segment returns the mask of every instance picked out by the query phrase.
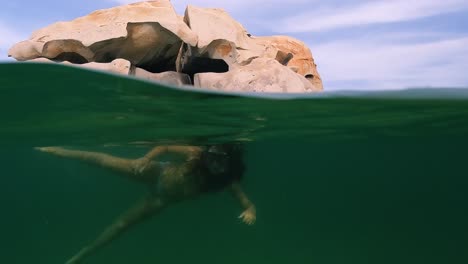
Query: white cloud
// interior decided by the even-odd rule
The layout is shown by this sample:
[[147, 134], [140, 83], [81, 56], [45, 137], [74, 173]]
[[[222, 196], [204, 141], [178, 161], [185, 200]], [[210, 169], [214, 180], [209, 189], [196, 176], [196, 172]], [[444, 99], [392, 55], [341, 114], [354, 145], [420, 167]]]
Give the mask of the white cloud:
[[0, 39], [0, 47], [4, 48], [6, 47], [10, 47], [7, 45], [10, 45], [25, 38], [24, 34], [17, 32], [12, 28], [4, 23], [0, 21], [0, 36], [2, 36]]
[[391, 1], [371, 1], [362, 3], [354, 7], [349, 7], [341, 6], [322, 8], [319, 7], [311, 11], [308, 11], [299, 15], [283, 19], [279, 24], [275, 24], [275, 30], [279, 32], [320, 32], [340, 28], [363, 25], [398, 22], [414, 20], [426, 17], [458, 11], [468, 8], [468, 1], [464, 0], [395, 0]]
[[[179, 14], [183, 14], [186, 6], [190, 4], [191, 5], [202, 7], [216, 8], [220, 8], [224, 9], [229, 12], [241, 12], [248, 16], [249, 8], [255, 7], [258, 8], [268, 8], [274, 6], [278, 4], [284, 5], [286, 1], [282, 0], [240, 0], [230, 1], [208, 0], [171, 0], [171, 2], [174, 7]], [[289, 5], [302, 4], [306, 3], [308, 4], [316, 0], [291, 0], [286, 3]], [[127, 4], [137, 2], [141, 1], [127, 0], [109, 0], [119, 4]], [[252, 11], [252, 9], [249, 10]]]
[[5, 23], [1, 21], [0, 22], [0, 37], [1, 35], [0, 42], [0, 60], [7, 60], [8, 58], [7, 54], [8, 50], [11, 46], [17, 42], [18, 42], [27, 38], [27, 34], [22, 33], [17, 31], [13, 28]]
[[327, 83], [366, 83], [366, 86], [356, 87], [325, 87], [332, 90], [345, 88], [362, 89], [393, 89], [419, 86], [458, 87], [468, 87], [468, 77], [464, 72], [468, 67], [468, 36], [425, 43], [395, 44], [400, 41], [389, 41], [384, 43], [377, 37], [366, 38], [349, 40], [341, 40], [314, 46], [312, 48], [323, 80]]

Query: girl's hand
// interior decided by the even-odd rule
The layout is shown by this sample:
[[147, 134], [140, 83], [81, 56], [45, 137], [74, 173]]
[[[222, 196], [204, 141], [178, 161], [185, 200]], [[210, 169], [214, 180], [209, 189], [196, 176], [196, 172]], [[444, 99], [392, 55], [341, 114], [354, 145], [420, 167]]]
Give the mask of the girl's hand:
[[42, 152], [51, 153], [53, 154], [63, 149], [59, 147], [35, 147], [35, 149]]
[[242, 213], [242, 214], [238, 217], [242, 219], [242, 221], [248, 225], [252, 225], [255, 223], [256, 219], [256, 211], [255, 206], [252, 205]]

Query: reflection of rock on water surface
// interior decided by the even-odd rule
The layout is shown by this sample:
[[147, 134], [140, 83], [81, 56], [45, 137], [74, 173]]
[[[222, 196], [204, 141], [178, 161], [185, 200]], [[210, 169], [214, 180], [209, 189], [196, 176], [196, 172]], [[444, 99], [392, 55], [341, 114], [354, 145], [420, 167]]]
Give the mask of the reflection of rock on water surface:
[[176, 85], [193, 85], [211, 89], [254, 92], [311, 92], [323, 90], [322, 82], [310, 50], [302, 41], [286, 36], [256, 37], [249, 35], [246, 29], [222, 9], [187, 7], [184, 18], [178, 16], [169, 0], [161, 0], [136, 3], [93, 12], [86, 16], [67, 22], [59, 22], [34, 32], [30, 39], [16, 44], [9, 50], [9, 55], [20, 61], [44, 61], [67, 62], [91, 68], [110, 71]]

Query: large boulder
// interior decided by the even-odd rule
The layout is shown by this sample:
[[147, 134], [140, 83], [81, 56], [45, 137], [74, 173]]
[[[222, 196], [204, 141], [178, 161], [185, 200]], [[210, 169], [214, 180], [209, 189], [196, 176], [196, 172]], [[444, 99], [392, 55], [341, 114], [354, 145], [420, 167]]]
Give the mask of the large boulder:
[[195, 86], [228, 91], [271, 92], [300, 92], [319, 91], [324, 88], [311, 52], [303, 42], [287, 36], [256, 37], [249, 34], [245, 28], [222, 9], [212, 8], [201, 8], [189, 5], [184, 16], [177, 16], [169, 0], [160, 0], [136, 3], [98, 11], [68, 22], [59, 22], [34, 32], [30, 39], [16, 44], [9, 50], [9, 55], [20, 61], [41, 60], [76, 64], [95, 69], [104, 70], [127, 75], [134, 75], [140, 78], [177, 85], [195, 84]]
[[18, 60], [29, 60], [40, 57], [61, 61], [69, 61], [75, 63], [98, 62], [109, 62], [117, 58], [123, 58], [135, 65], [153, 71], [174, 70], [176, 58], [182, 42], [195, 46], [197, 42], [197, 37], [177, 15], [169, 0], [142, 2], [97, 11], [69, 22], [59, 22], [34, 32], [29, 40], [18, 43], [10, 49], [9, 55]]
[[323, 85], [311, 52], [304, 43], [298, 40], [287, 36], [255, 37], [250, 35], [245, 28], [222, 9], [210, 8], [200, 8], [192, 6], [188, 6], [185, 12], [185, 21], [194, 33], [198, 34], [198, 42], [197, 46], [191, 46], [188, 44], [184, 44], [179, 53], [177, 61], [177, 70], [185, 72], [191, 75], [206, 72], [214, 72], [221, 73], [233, 68], [247, 65], [256, 58], [269, 58], [277, 60], [281, 64], [289, 67], [310, 82], [314, 88], [312, 90], [317, 91], [323, 89]]
[[[286, 36], [272, 36], [268, 37], [257, 37], [253, 39], [260, 45], [266, 47], [270, 47], [276, 51], [276, 54], [272, 54], [267, 52], [264, 53], [264, 57], [274, 57], [279, 61], [283, 59], [289, 58], [285, 64], [299, 74], [303, 76], [319, 90], [323, 90], [323, 84], [320, 75], [317, 70], [317, 66], [313, 58], [312, 53], [305, 43], [294, 38]], [[291, 54], [290, 58], [287, 54]]]
[[290, 69], [284, 66], [275, 59], [263, 58], [257, 58], [252, 60], [249, 64], [242, 66], [235, 67], [228, 72], [222, 73], [201, 73], [195, 74], [194, 81], [194, 86], [221, 91], [248, 92], [290, 93], [301, 93], [319, 91], [320, 87], [315, 87], [302, 76], [296, 73]]

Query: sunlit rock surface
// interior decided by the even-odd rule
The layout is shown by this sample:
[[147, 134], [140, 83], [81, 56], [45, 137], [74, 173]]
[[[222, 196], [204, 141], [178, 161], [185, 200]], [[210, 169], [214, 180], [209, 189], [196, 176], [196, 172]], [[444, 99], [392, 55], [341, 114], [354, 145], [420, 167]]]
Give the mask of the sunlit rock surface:
[[254, 37], [238, 22], [222, 9], [212, 8], [202, 8], [189, 5], [186, 10], [184, 16], [177, 15], [169, 0], [142, 2], [96, 11], [86, 16], [67, 22], [58, 22], [34, 32], [29, 39], [16, 44], [8, 51], [10, 56], [20, 61], [41, 60], [72, 63], [95, 69], [104, 70], [174, 85], [188, 85], [224, 91], [274, 92], [314, 92], [323, 90], [322, 81], [310, 49], [301, 41], [287, 36]]
[[248, 65], [236, 67], [225, 73], [196, 73], [194, 82], [195, 86], [203, 87], [215, 90], [225, 91], [246, 92], [259, 92], [282, 93], [312, 92], [322, 90], [313, 85], [300, 75], [281, 65], [277, 60], [265, 58], [258, 58], [251, 61]]
[[13, 45], [8, 54], [18, 60], [28, 60], [40, 57], [61, 61], [65, 60], [74, 63], [99, 62], [109, 62], [117, 58], [123, 58], [140, 67], [152, 70], [163, 71], [167, 69], [172, 70], [175, 66], [175, 60], [182, 42], [192, 45], [196, 45], [197, 37], [184, 22], [179, 19], [169, 0], [143, 2], [96, 11], [86, 16], [67, 22], [59, 22], [34, 32], [29, 40]]
[[189, 75], [182, 73], [172, 71], [168, 71], [159, 73], [152, 73], [140, 68], [136, 68], [133, 74], [137, 77], [139, 77], [147, 80], [160, 82], [177, 86], [187, 85], [191, 85], [191, 80], [189, 76]]
[[306, 44], [294, 38], [286, 36], [273, 36], [269, 37], [258, 37], [254, 39], [258, 44], [276, 51], [275, 58], [278, 59], [283, 58], [290, 54], [292, 55], [291, 59], [285, 64], [294, 71], [303, 76], [317, 88], [317, 89], [322, 90], [323, 86], [321, 78], [311, 52]]

